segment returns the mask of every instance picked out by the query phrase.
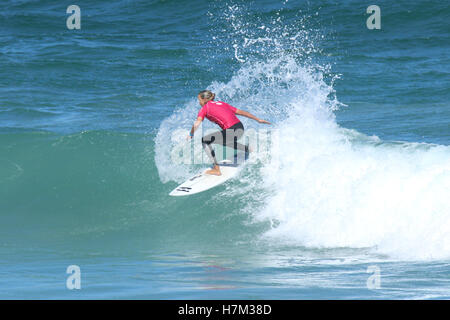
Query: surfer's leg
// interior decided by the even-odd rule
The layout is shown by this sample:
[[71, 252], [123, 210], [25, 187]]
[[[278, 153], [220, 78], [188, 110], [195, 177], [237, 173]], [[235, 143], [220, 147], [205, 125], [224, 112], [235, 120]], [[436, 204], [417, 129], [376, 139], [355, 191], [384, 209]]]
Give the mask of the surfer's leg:
[[[224, 145], [228, 147], [232, 148], [235, 150], [243, 151], [246, 159], [248, 158], [249, 149], [248, 146], [238, 142], [238, 138], [239, 139], [243, 136], [244, 132], [244, 128], [241, 122], [240, 122], [227, 129], [226, 132], [225, 136], [225, 141]], [[239, 157], [239, 152], [238, 155]]]
[[211, 145], [215, 141], [215, 137], [210, 135], [208, 135], [202, 138], [202, 145], [204, 149], [204, 150], [208, 156], [214, 164], [218, 164], [218, 163], [215, 156], [215, 152]]
[[213, 169], [205, 171], [208, 174], [221, 175], [220, 169], [216, 158], [214, 150], [211, 145], [215, 143], [221, 144], [223, 139], [222, 136], [222, 132], [216, 132], [211, 134], [207, 135], [202, 138], [202, 145], [206, 153], [213, 163], [214, 165]]

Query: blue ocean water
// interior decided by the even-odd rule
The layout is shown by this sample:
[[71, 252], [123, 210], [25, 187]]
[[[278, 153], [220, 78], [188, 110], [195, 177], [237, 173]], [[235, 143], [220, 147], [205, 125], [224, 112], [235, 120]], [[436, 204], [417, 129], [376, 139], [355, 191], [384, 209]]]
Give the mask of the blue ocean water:
[[[381, 30], [369, 30], [366, 25], [368, 4], [361, 1], [236, 1], [135, 0], [62, 2], [8, 0], [0, 2], [0, 299], [448, 299], [450, 295], [450, 200], [450, 112], [449, 5], [441, 1], [376, 1], [381, 10]], [[244, 167], [237, 178], [209, 191], [185, 198], [168, 197], [169, 192], [203, 166], [175, 163], [170, 154], [177, 142], [187, 134], [199, 110], [196, 94], [206, 88], [215, 92], [218, 98], [272, 122], [270, 128], [242, 118], [246, 129], [269, 129], [279, 137], [272, 161], [253, 161]], [[81, 29], [68, 30], [66, 8], [73, 3], [81, 8]], [[67, 289], [68, 266], [80, 266], [82, 289]]]

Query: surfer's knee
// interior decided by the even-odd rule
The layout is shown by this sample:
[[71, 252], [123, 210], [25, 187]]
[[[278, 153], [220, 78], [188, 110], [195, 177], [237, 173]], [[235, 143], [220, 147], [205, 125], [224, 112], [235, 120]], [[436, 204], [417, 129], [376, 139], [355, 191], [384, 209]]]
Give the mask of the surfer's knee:
[[234, 135], [235, 137], [239, 139], [240, 138], [244, 135], [244, 129], [239, 128], [235, 130]]
[[201, 142], [204, 147], [208, 145], [213, 144], [211, 143], [215, 140], [214, 139], [213, 137], [202, 137], [202, 138]]
[[221, 132], [218, 132], [202, 137], [202, 144], [208, 144], [206, 145], [215, 144], [222, 144], [223, 138]]

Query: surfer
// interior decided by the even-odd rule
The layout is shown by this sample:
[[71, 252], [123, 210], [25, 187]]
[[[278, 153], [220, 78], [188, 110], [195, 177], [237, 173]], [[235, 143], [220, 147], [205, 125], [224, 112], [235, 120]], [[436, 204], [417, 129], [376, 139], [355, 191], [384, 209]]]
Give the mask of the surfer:
[[215, 152], [210, 144], [217, 144], [230, 147], [236, 150], [244, 151], [247, 155], [249, 151], [248, 147], [236, 141], [244, 134], [244, 127], [240, 120], [235, 115], [241, 115], [259, 122], [259, 123], [270, 124], [268, 121], [260, 119], [248, 112], [236, 108], [222, 101], [214, 101], [215, 94], [208, 90], [203, 90], [198, 95], [199, 104], [202, 106], [198, 114], [197, 119], [191, 129], [190, 134], [187, 138], [191, 139], [197, 129], [205, 118], [219, 125], [222, 130], [205, 136], [202, 139], [202, 145], [209, 158], [213, 161], [214, 165], [212, 169], [205, 172], [206, 174], [221, 175], [220, 168], [215, 156]]

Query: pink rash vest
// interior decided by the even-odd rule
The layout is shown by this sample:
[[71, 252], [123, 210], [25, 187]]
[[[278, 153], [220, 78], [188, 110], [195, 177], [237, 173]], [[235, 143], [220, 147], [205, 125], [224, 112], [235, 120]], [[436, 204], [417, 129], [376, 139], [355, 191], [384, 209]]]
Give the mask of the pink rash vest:
[[217, 124], [224, 130], [229, 128], [234, 125], [241, 121], [236, 117], [235, 113], [237, 109], [234, 107], [224, 102], [220, 101], [210, 101], [204, 105], [199, 111], [198, 116], [204, 119], [205, 117], [209, 120]]

